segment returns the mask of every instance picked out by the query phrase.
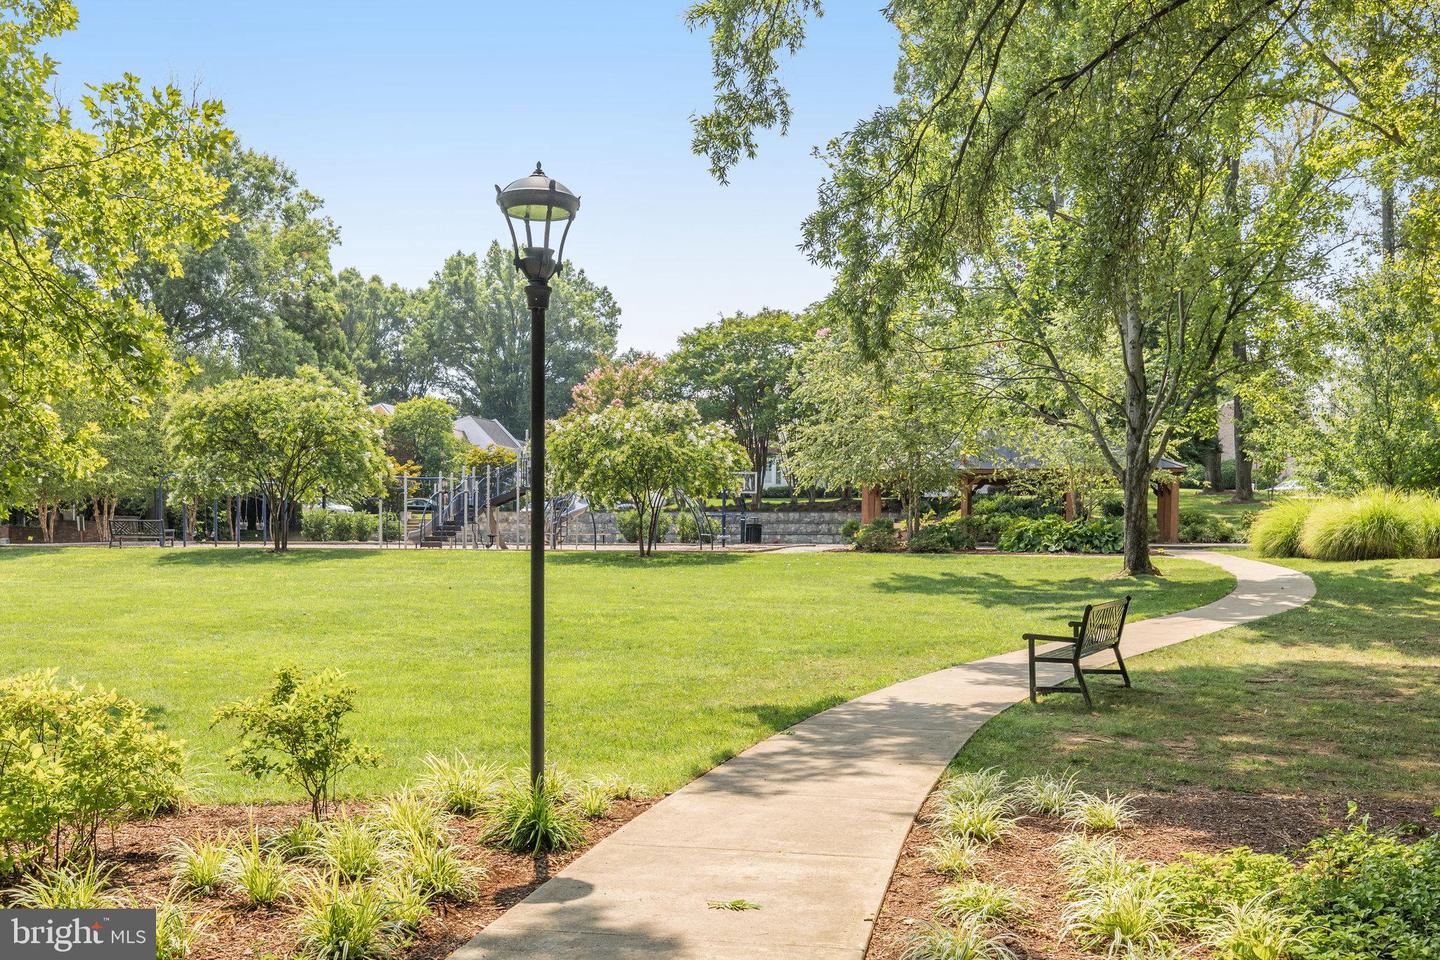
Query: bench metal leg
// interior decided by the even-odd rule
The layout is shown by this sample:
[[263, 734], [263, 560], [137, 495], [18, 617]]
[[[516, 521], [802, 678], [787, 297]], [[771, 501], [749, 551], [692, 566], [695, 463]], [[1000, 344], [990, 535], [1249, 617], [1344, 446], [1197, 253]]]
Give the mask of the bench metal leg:
[[1084, 678], [1084, 671], [1081, 669], [1078, 658], [1073, 662], [1075, 678], [1080, 691], [1084, 698], [1087, 708], [1093, 709], [1093, 701], [1086, 682]]
[[1128, 671], [1121, 655], [1118, 643], [1113, 649], [1116, 661], [1119, 668], [1119, 672], [1123, 679], [1123, 684], [1126, 688], [1131, 687], [1131, 683]]
[[1029, 698], [1029, 701], [1033, 704], [1037, 704], [1036, 669], [1036, 660], [1035, 641], [1032, 639], [1027, 641], [1028, 645]]

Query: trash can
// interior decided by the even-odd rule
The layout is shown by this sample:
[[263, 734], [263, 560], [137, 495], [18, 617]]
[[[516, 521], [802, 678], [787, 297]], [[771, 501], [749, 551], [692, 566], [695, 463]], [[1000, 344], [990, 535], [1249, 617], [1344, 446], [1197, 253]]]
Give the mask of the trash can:
[[746, 544], [758, 544], [762, 543], [762, 525], [758, 522], [747, 521], [744, 525], [743, 530], [742, 542]]

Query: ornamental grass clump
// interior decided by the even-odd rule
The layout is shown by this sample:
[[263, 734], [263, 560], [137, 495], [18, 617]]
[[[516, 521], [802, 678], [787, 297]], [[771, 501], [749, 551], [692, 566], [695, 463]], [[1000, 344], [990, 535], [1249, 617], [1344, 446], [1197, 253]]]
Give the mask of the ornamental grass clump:
[[474, 817], [496, 796], [505, 783], [503, 772], [497, 764], [476, 764], [458, 752], [453, 758], [430, 755], [424, 758], [426, 772], [417, 780], [416, 787], [419, 792], [432, 798], [451, 813], [466, 817]]
[[156, 906], [156, 960], [185, 960], [190, 956], [199, 937], [212, 921], [208, 914], [194, 914], [181, 905], [173, 902], [165, 901]]
[[1302, 498], [1293, 498], [1280, 501], [1259, 514], [1250, 526], [1250, 542], [1259, 555], [1273, 558], [1301, 556], [1300, 536], [1307, 519], [1314, 508], [1315, 501]]
[[427, 796], [412, 790], [404, 790], [381, 801], [367, 818], [376, 832], [383, 838], [392, 838], [404, 845], [414, 844], [437, 845], [444, 843], [448, 838], [449, 815]]
[[1080, 792], [1073, 774], [1058, 776], [1045, 774], [1023, 779], [1016, 784], [1014, 795], [1018, 802], [1030, 813], [1038, 815], [1061, 816], [1072, 804]]
[[947, 776], [940, 784], [938, 790], [943, 800], [976, 801], [1004, 800], [1007, 790], [1007, 783], [1004, 772], [989, 768], [976, 771], [964, 771]]
[[1147, 865], [1123, 855], [1112, 838], [1095, 838], [1082, 834], [1073, 834], [1058, 841], [1053, 849], [1062, 866], [1062, 875], [1072, 891], [1079, 893], [1096, 888], [1118, 884], [1143, 873], [1148, 869]]
[[1113, 832], [1124, 828], [1134, 821], [1135, 813], [1132, 795], [1114, 796], [1107, 791], [1103, 798], [1081, 792], [1074, 796], [1062, 816], [1073, 828], [1094, 832]]
[[1306, 942], [1294, 915], [1279, 905], [1272, 894], [1266, 893], [1238, 902], [1223, 903], [1219, 916], [1205, 923], [1201, 928], [1204, 944], [1211, 949], [1218, 960], [1287, 960], [1304, 955]]
[[381, 839], [368, 821], [346, 815], [323, 822], [318, 837], [305, 859], [345, 881], [361, 880], [374, 876], [381, 869]]
[[1011, 892], [992, 883], [974, 879], [966, 879], [943, 888], [935, 895], [935, 913], [941, 920], [954, 921], [970, 917], [986, 923], [1011, 923], [1024, 919], [1025, 911], [1019, 899]]
[[1097, 884], [1087, 888], [1073, 899], [1062, 915], [1062, 937], [1070, 938], [1092, 949], [1103, 950], [1108, 957], [1121, 957], [1164, 949], [1167, 937], [1174, 924], [1170, 894], [1152, 873], [1147, 871], [1110, 882]]
[[1016, 955], [1003, 936], [989, 933], [983, 921], [968, 917], [949, 925], [926, 923], [912, 937], [903, 956], [905, 960], [1016, 960]]
[[1015, 824], [1015, 818], [1008, 816], [1005, 801], [1001, 799], [959, 799], [947, 798], [942, 795], [929, 821], [940, 836], [965, 839], [987, 845], [1001, 840]]
[[489, 822], [483, 836], [484, 841], [517, 852], [537, 853], [572, 849], [584, 843], [585, 832], [580, 818], [566, 802], [561, 787], [548, 773], [535, 784], [517, 777], [503, 790], [488, 812]]
[[941, 836], [923, 848], [921, 853], [927, 865], [933, 872], [952, 879], [959, 879], [972, 873], [978, 868], [982, 858], [982, 847], [971, 839]]
[[83, 865], [66, 865], [44, 870], [30, 877], [10, 894], [14, 905], [25, 909], [49, 909], [66, 910], [99, 909], [122, 906], [124, 897], [110, 888], [109, 880], [114, 868], [101, 870], [93, 861]]
[[171, 847], [172, 873], [171, 889], [173, 893], [184, 896], [195, 895], [205, 896], [214, 893], [225, 880], [227, 867], [232, 855], [232, 850], [226, 842], [217, 838], [208, 839], [202, 838], [190, 843], [183, 840], [176, 840]]
[[483, 866], [469, 862], [459, 847], [449, 842], [437, 843], [426, 842], [412, 837], [409, 843], [387, 847], [384, 853], [384, 860], [387, 876], [402, 877], [412, 882], [426, 903], [439, 898], [462, 904], [473, 900], [478, 891], [478, 885], [485, 877], [487, 873]]
[[1385, 490], [1373, 490], [1347, 500], [1327, 500], [1315, 507], [1306, 520], [1300, 536], [1300, 549], [1303, 555], [1317, 560], [1342, 561], [1411, 557], [1418, 555], [1420, 543], [1419, 505], [1408, 496]]
[[289, 896], [291, 885], [291, 875], [282, 856], [278, 851], [267, 849], [263, 846], [257, 832], [252, 829], [249, 841], [240, 845], [227, 865], [227, 872], [232, 888], [245, 902], [254, 907], [271, 907]]
[[389, 956], [403, 941], [406, 925], [395, 916], [393, 901], [378, 885], [370, 883], [343, 884], [337, 876], [309, 880], [303, 889], [301, 910], [297, 918], [300, 954], [319, 960], [371, 960]]

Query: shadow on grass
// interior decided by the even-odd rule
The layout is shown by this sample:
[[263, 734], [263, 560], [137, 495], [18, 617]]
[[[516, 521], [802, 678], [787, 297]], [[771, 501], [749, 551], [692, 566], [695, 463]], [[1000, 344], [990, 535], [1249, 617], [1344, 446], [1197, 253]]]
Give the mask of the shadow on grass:
[[959, 758], [964, 767], [998, 766], [1016, 777], [1047, 770], [1074, 771], [1086, 782], [1118, 788], [1166, 789], [1193, 786], [1249, 792], [1311, 792], [1328, 795], [1435, 797], [1440, 781], [1440, 678], [1433, 661], [1410, 666], [1308, 658], [1227, 665], [1184, 665], [1153, 669], [1142, 656], [1129, 662], [1135, 687], [1127, 689], [1106, 682], [1092, 683], [1093, 711], [1071, 695], [1046, 695], [1036, 707], [1022, 701], [978, 731]]

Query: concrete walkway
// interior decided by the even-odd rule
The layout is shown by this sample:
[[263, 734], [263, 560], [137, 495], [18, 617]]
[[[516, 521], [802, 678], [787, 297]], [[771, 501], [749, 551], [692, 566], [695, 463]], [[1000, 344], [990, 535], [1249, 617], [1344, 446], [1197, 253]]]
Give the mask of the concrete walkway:
[[[861, 960], [898, 855], [920, 807], [955, 753], [983, 722], [1028, 695], [1024, 650], [934, 672], [836, 706], [769, 738], [689, 784], [614, 833], [487, 927], [452, 957], [462, 960], [635, 960], [654, 957], [682, 960]], [[1301, 606], [1314, 595], [1310, 578], [1286, 568], [1225, 554], [1196, 551], [1185, 555], [1219, 566], [1237, 577], [1235, 591], [1207, 606], [1127, 626], [1124, 647], [1127, 657]], [[736, 912], [709, 908], [709, 902], [733, 899], [757, 902], [761, 909]], [[1147, 683], [1143, 659], [1132, 666], [1138, 686]]]

